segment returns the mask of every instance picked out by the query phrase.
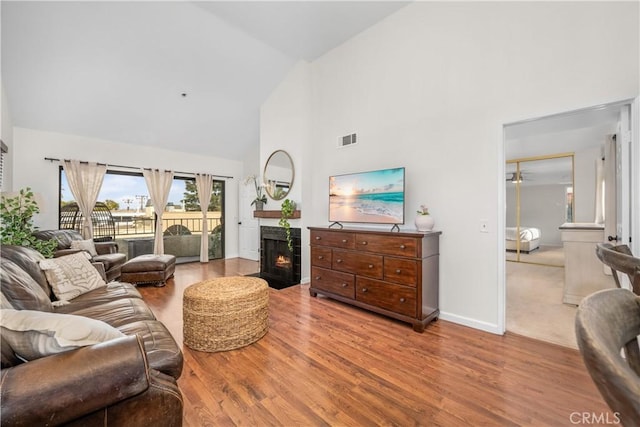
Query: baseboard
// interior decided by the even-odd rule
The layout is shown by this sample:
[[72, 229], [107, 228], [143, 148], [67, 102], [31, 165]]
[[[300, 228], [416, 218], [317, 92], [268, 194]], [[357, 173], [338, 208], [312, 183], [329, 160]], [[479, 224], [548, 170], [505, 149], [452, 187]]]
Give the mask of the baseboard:
[[498, 326], [498, 325], [469, 318], [440, 311], [439, 319], [445, 320], [454, 323], [499, 335], [503, 335], [505, 333]]

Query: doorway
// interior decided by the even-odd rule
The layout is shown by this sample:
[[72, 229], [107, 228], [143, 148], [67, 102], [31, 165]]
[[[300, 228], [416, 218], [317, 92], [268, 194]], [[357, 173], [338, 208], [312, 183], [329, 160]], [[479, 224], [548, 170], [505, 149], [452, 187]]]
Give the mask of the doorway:
[[[564, 263], [561, 256], [554, 261], [541, 259], [542, 249], [550, 241], [558, 254], [563, 254], [559, 227], [568, 222], [594, 223], [596, 219], [596, 192], [597, 160], [602, 157], [605, 141], [620, 132], [621, 113], [637, 101], [627, 100], [620, 102], [511, 123], [504, 125], [505, 174], [504, 183], [504, 261], [505, 281], [504, 324], [507, 331], [566, 346], [576, 348], [574, 332], [575, 306], [562, 303], [564, 283]], [[537, 228], [538, 242], [529, 243], [520, 241], [522, 231], [537, 234], [532, 228]], [[547, 180], [543, 173], [544, 169], [556, 175], [553, 182]], [[628, 194], [621, 196], [631, 200], [630, 183], [627, 183]], [[507, 242], [510, 232], [514, 240]], [[632, 161], [627, 163], [629, 167], [636, 162]], [[536, 194], [541, 198], [536, 202]]]

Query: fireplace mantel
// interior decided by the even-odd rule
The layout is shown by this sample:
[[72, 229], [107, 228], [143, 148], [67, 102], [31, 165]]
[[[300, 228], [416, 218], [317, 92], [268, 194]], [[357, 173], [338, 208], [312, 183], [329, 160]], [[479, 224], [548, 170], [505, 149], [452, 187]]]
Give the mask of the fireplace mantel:
[[[256, 218], [266, 218], [281, 219], [281, 210], [255, 210], [252, 215]], [[300, 210], [295, 210], [290, 218], [291, 219], [298, 219], [302, 216]]]

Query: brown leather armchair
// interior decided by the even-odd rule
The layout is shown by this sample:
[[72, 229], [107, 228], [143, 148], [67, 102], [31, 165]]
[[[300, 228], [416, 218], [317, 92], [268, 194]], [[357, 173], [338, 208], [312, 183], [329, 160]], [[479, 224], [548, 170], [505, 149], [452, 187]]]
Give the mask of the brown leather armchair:
[[[0, 307], [5, 309], [39, 311], [54, 315], [58, 313], [99, 320], [120, 331], [126, 337], [109, 339], [103, 342], [55, 354], [47, 354], [26, 362], [17, 356], [28, 342], [28, 336], [22, 341], [11, 340], [5, 332], [0, 334], [1, 349], [0, 396], [2, 406], [0, 413], [0, 426], [65, 425], [90, 426], [180, 426], [182, 421], [182, 398], [176, 382], [183, 369], [183, 356], [179, 346], [165, 326], [156, 318], [135, 287], [129, 283], [111, 282], [73, 298], [63, 305], [54, 305], [52, 290], [38, 264], [45, 257], [30, 247], [0, 245]], [[0, 326], [9, 327], [5, 316], [0, 316]]]
[[[127, 336], [91, 346], [53, 355], [2, 369], [0, 375], [2, 387], [0, 393], [2, 402], [1, 421], [2, 426], [68, 425], [97, 426], [182, 426], [183, 399], [174, 378], [149, 368], [141, 338], [137, 336]], [[6, 341], [2, 340], [2, 354], [12, 354]]]
[[[126, 255], [118, 252], [118, 245], [111, 240], [106, 242], [94, 242], [98, 255], [92, 257], [92, 262], [99, 262], [103, 264], [107, 282], [117, 280], [121, 274], [121, 267], [126, 261]], [[64, 230], [42, 230], [34, 233], [35, 237], [41, 240], [50, 240], [54, 239], [58, 242], [58, 246], [54, 254], [55, 257], [71, 254], [80, 250], [71, 248], [72, 241], [78, 241], [83, 240], [81, 234], [74, 230]]]

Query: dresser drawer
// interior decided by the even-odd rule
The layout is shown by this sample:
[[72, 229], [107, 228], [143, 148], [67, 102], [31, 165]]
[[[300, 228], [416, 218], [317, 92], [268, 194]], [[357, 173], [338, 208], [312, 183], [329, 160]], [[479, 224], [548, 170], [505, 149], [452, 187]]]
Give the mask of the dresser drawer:
[[337, 249], [333, 250], [332, 263], [332, 268], [336, 270], [374, 278], [383, 279], [383, 257], [379, 255], [367, 254], [350, 251], [345, 251]]
[[334, 247], [348, 249], [353, 249], [355, 245], [355, 234], [351, 233], [313, 230], [310, 234], [310, 244], [313, 245], [329, 246]]
[[418, 279], [418, 273], [420, 265], [418, 261], [407, 259], [389, 257], [385, 257], [384, 262], [384, 280], [404, 285], [415, 287]]
[[331, 268], [332, 261], [332, 251], [330, 248], [311, 246], [311, 265], [320, 267]]
[[311, 287], [323, 290], [349, 298], [355, 298], [354, 276], [351, 274], [339, 272], [317, 267], [312, 267], [311, 272]]
[[420, 241], [416, 238], [410, 237], [388, 236], [365, 234], [356, 234], [355, 239], [355, 248], [358, 250], [379, 253], [387, 255], [391, 255], [411, 257], [416, 257], [418, 253], [418, 248]]
[[356, 280], [356, 300], [410, 317], [416, 317], [416, 288], [404, 286], [366, 278], [358, 277]]

